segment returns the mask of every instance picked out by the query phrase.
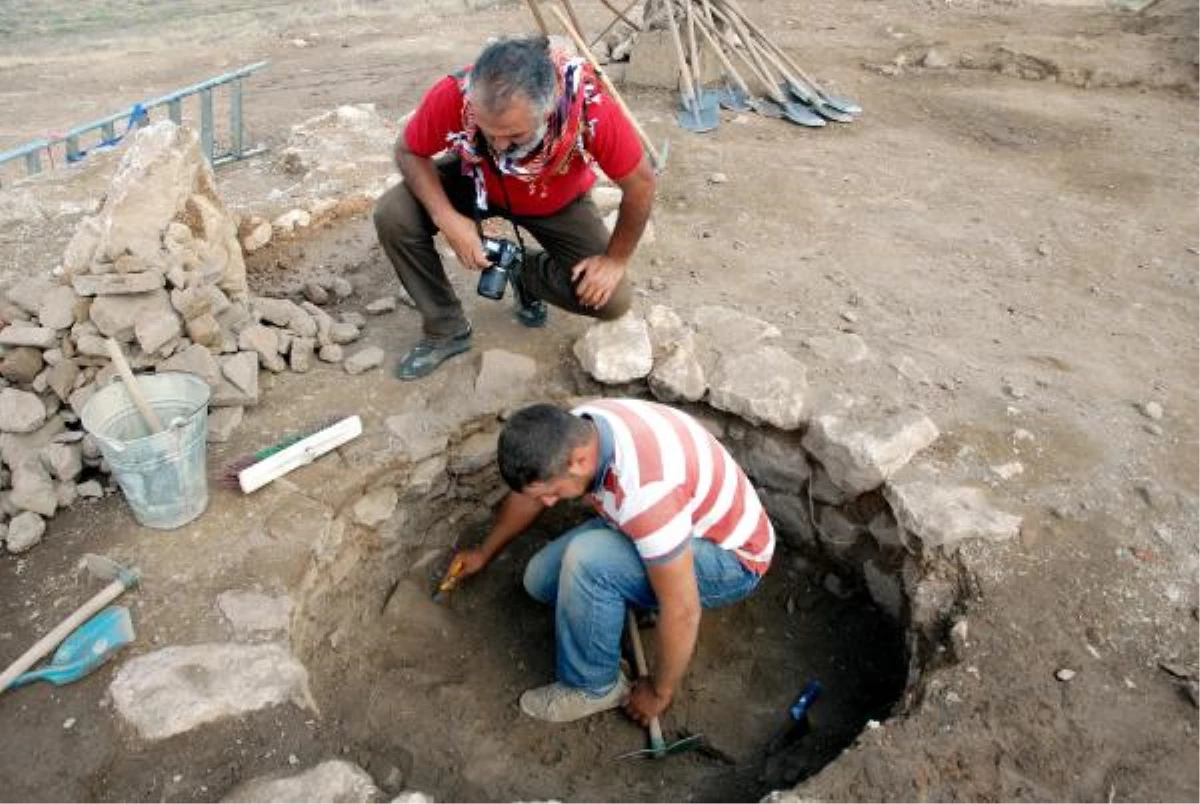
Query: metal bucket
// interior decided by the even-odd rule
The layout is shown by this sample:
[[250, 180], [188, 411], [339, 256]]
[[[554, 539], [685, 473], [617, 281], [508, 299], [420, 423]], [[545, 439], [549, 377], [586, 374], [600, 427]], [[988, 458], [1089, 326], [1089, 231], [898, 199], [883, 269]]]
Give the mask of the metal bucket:
[[210, 392], [208, 384], [195, 375], [179, 372], [166, 372], [158, 374], [138, 376], [139, 384], [147, 401], [164, 425], [163, 432], [152, 435], [119, 378], [95, 394], [85, 404], [80, 417], [85, 429], [95, 437], [138, 522], [147, 527], [162, 529], [177, 528], [196, 518], [205, 510], [208, 500], [206, 469], [207, 409]]

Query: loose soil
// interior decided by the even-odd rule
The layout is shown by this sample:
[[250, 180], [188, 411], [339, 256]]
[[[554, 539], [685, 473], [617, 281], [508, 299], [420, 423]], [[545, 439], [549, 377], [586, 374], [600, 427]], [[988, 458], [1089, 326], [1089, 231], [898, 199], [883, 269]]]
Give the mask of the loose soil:
[[[550, 616], [519, 593], [521, 558], [555, 522], [409, 633], [378, 609], [335, 650], [311, 658], [320, 716], [285, 707], [150, 745], [115, 724], [104, 695], [113, 667], [73, 686], [0, 696], [0, 797], [13, 800], [215, 800], [249, 776], [346, 755], [396, 793], [402, 783], [447, 799], [752, 799], [806, 774], [853, 741], [853, 747], [799, 789], [815, 799], [1195, 800], [1200, 797], [1196, 706], [1162, 662], [1193, 669], [1197, 660], [1197, 199], [1196, 6], [1163, 0], [1141, 14], [1072, 4], [746, 1], [746, 7], [809, 70], [867, 108], [855, 124], [811, 132], [755, 117], [726, 118], [720, 130], [701, 138], [674, 128], [672, 93], [631, 87], [626, 98], [656, 140], [673, 141], [655, 212], [656, 239], [638, 251], [639, 306], [725, 304], [774, 322], [816, 386], [872, 400], [902, 399], [922, 406], [943, 430], [932, 457], [949, 477], [986, 487], [996, 503], [1025, 517], [1020, 540], [991, 548], [962, 611], [969, 624], [967, 646], [937, 664], [897, 706], [895, 636], [861, 596], [839, 601], [786, 555], [754, 603], [705, 616], [698, 658], [667, 730], [704, 732], [735, 764], [700, 755], [614, 765], [607, 759], [640, 744], [638, 729], [615, 713], [564, 729], [523, 722], [513, 704], [518, 691], [551, 675]], [[363, 3], [173, 3], [170, 17], [123, 3], [43, 3], [5, 13], [0, 38], [0, 149], [266, 57], [272, 65], [246, 85], [249, 140], [279, 147], [292, 124], [346, 102], [372, 102], [395, 118], [412, 108], [430, 81], [470, 59], [487, 36], [530, 27], [520, 3], [462, 13], [426, 3], [400, 11]], [[137, 650], [227, 637], [212, 592], [241, 587], [270, 552], [245, 533], [275, 498], [216, 493], [201, 526], [172, 538], [135, 528], [119, 497], [80, 504], [52, 520], [42, 545], [0, 563], [0, 657], [14, 658], [94, 589], [73, 572], [82, 551], [107, 552], [137, 560], [155, 581], [136, 595]], [[256, 291], [291, 291], [303, 277], [336, 271], [356, 284], [351, 310], [396, 287], [366, 218], [348, 216], [251, 261]], [[385, 373], [356, 383], [324, 367], [310, 375], [265, 378], [265, 401], [248, 415], [238, 440], [262, 445], [298, 423], [349, 410], [380, 417], [428, 388], [395, 390]], [[91, 158], [44, 191], [62, 211], [27, 225], [0, 227], [2, 281], [54, 268], [74, 225], [102, 193], [112, 162]], [[544, 333], [521, 331], [501, 306], [475, 300], [468, 275], [455, 272], [484, 347], [527, 353], [554, 375], [571, 378], [570, 344], [587, 323], [558, 314]], [[756, 751], [809, 675], [826, 681], [825, 713], [803, 756], [771, 765]], [[247, 209], [293, 182], [265, 157], [218, 172], [219, 190], [233, 209]], [[404, 309], [371, 322], [367, 337], [397, 359], [418, 334], [416, 316]], [[861, 334], [872, 354], [853, 366], [819, 359], [811, 344], [840, 330]], [[398, 575], [395, 567], [363, 568], [360, 594], [377, 607]], [[590, 30], [609, 18], [598, 2], [575, 2]], [[211, 449], [211, 468], [239, 450], [233, 445]], [[1024, 471], [1005, 479], [993, 469], [1016, 460]], [[1149, 401], [1163, 405], [1161, 420], [1142, 412]], [[884, 722], [855, 738], [867, 717]]]

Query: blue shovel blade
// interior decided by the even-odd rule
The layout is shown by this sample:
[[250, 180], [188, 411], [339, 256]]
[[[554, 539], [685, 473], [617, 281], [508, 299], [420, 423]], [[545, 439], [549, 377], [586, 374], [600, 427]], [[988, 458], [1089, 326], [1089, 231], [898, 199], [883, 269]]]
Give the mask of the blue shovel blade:
[[85, 622], [64, 640], [47, 665], [23, 674], [12, 681], [9, 688], [15, 688], [39, 680], [44, 680], [56, 685], [71, 683], [89, 674], [102, 665], [119, 649], [134, 640], [134, 632], [128, 608], [123, 607], [109, 607]]

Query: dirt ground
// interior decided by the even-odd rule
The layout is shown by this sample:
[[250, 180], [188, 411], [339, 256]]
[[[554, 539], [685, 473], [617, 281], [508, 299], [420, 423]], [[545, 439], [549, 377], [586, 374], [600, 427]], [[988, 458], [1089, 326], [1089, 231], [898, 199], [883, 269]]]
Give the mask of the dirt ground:
[[[748, 12], [808, 69], [866, 107], [859, 121], [814, 132], [746, 115], [700, 137], [674, 127], [672, 94], [631, 87], [626, 98], [655, 141], [672, 141], [654, 216], [656, 239], [638, 252], [639, 305], [726, 304], [775, 323], [816, 384], [864, 397], [919, 403], [942, 429], [936, 459], [1025, 519], [1020, 540], [996, 551], [963, 613], [971, 626], [964, 658], [939, 665], [888, 720], [889, 653], [861, 647], [895, 638], [861, 602], [825, 595], [800, 568], [785, 565], [756, 605], [706, 618], [700, 654], [675, 722], [708, 733], [733, 762], [697, 756], [665, 769], [600, 762], [639, 741], [636, 729], [616, 715], [567, 732], [523, 724], [509, 703], [478, 706], [481, 687], [508, 701], [532, 675], [547, 675], [550, 661], [548, 615], [514, 595], [520, 556], [434, 614], [460, 623], [461, 674], [426, 678], [389, 643], [366, 642], [391, 628], [385, 613], [320, 662], [313, 686], [326, 718], [286, 709], [147, 747], [104, 719], [79, 717], [103, 703], [112, 667], [74, 686], [0, 697], [0, 797], [9, 800], [210, 800], [294, 754], [306, 765], [341, 752], [383, 780], [395, 765], [408, 784], [447, 799], [753, 799], [796, 778], [797, 768], [767, 767], [753, 750], [807, 673], [835, 680], [825, 705], [842, 725], [884, 720], [800, 789], [800, 796], [833, 800], [1198, 800], [1197, 707], [1163, 663], [1196, 670], [1198, 593], [1197, 12], [1193, 3], [1163, 0], [1141, 13], [1076, 3], [743, 0]], [[519, 3], [463, 13], [429, 3], [170, 3], [53, 3], [4, 5], [0, 33], [0, 149], [254, 61], [272, 62], [246, 89], [249, 140], [278, 147], [293, 124], [347, 102], [374, 102], [391, 117], [410, 110], [430, 81], [470, 59], [487, 36], [530, 27]], [[0, 563], [0, 657], [15, 657], [81, 596], [71, 568], [83, 550], [133, 552], [169, 577], [170, 543], [142, 541], [116, 496], [55, 517], [42, 545]], [[338, 272], [352, 278], [365, 304], [393, 280], [364, 217], [349, 217], [251, 263], [257, 291], [295, 287], [289, 272]], [[280, 431], [295, 412], [404, 405], [413, 391], [383, 377], [338, 392], [342, 375], [275, 378], [243, 427], [247, 443]], [[146, 589], [137, 604], [143, 648], [219, 637], [217, 614], [188, 584], [220, 575], [234, 587], [241, 561], [217, 554], [211, 567], [178, 567], [179, 588]], [[20, 227], [0, 229], [0, 281], [51, 269], [104, 179], [101, 167], [81, 165], [75, 206], [40, 222], [36, 238]], [[470, 299], [482, 347], [512, 348], [566, 373], [570, 343], [585, 324], [559, 315], [545, 333], [521, 332], [503, 312]], [[228, 204], [241, 209], [289, 183], [264, 158], [217, 173]], [[872, 350], [869, 359], [849, 366], [814, 358], [812, 343], [833, 331], [857, 332]], [[368, 330], [393, 362], [417, 335], [415, 316], [403, 309]], [[207, 516], [235, 525], [256, 505], [218, 494]], [[403, 638], [410, 649], [447, 650], [437, 621]], [[840, 733], [812, 746], [813, 761], [832, 759], [855, 735]], [[787, 599], [810, 615], [819, 628], [780, 627]], [[598, 2], [575, 0], [587, 27], [609, 19]], [[729, 646], [763, 627], [762, 652], [745, 655]], [[876, 672], [883, 676], [880, 697], [854, 701]], [[388, 573], [364, 574], [363, 589], [386, 587]], [[767, 688], [744, 688], [770, 663]], [[1024, 471], [1005, 477], [994, 469], [1017, 460]], [[415, 736], [396, 723], [421, 723]]]

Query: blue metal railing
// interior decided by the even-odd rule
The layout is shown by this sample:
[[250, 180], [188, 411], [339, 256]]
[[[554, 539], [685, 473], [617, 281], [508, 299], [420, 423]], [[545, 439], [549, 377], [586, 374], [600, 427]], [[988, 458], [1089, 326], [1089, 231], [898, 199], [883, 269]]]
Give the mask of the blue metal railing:
[[[165, 106], [170, 119], [178, 125], [182, 124], [184, 99], [199, 94], [201, 144], [203, 153], [213, 166], [259, 154], [263, 149], [245, 150], [243, 127], [243, 107], [242, 80], [269, 63], [263, 60], [143, 103], [135, 104], [132, 109], [78, 126], [62, 134], [41, 138], [0, 154], [0, 168], [10, 161], [23, 159], [27, 176], [42, 171], [41, 157], [45, 153], [53, 164], [55, 149], [61, 147], [67, 163], [81, 160], [88, 152], [81, 147], [81, 138], [98, 131], [100, 138], [95, 147], [112, 147], [133, 129], [148, 122], [150, 111]], [[215, 152], [213, 92], [223, 85], [229, 85], [229, 122], [230, 148], [219, 154]], [[117, 133], [117, 123], [126, 120], [125, 132]]]

